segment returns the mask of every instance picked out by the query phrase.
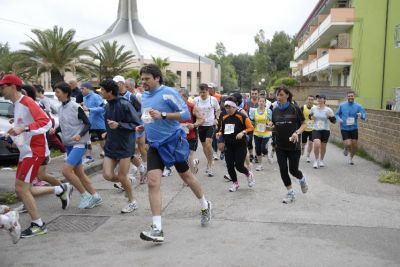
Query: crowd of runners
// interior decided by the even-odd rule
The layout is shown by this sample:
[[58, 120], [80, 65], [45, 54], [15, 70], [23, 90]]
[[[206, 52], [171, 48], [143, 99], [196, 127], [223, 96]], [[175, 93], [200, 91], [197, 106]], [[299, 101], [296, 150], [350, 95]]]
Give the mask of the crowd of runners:
[[[326, 95], [308, 96], [304, 105], [300, 106], [294, 101], [292, 93], [283, 85], [270, 92], [253, 88], [248, 100], [238, 93], [223, 97], [218, 93], [214, 84], [200, 84], [197, 97], [192, 98], [189, 91], [184, 88], [178, 90], [164, 85], [161, 70], [152, 64], [140, 68], [140, 75], [142, 91], [137, 89], [134, 80], [119, 76], [101, 81], [99, 90], [94, 89], [90, 82], [82, 82], [78, 89], [76, 81], [62, 82], [55, 85], [55, 96], [62, 103], [58, 113], [59, 125], [56, 129], [45, 102], [42, 89], [32, 86], [23, 85], [22, 80], [14, 74], [6, 74], [0, 82], [0, 95], [14, 103], [14, 119], [10, 121], [12, 128], [5, 134], [5, 138], [10, 137], [21, 153], [16, 173], [15, 191], [23, 205], [17, 211], [0, 205], [0, 227], [9, 232], [15, 244], [20, 239], [47, 233], [46, 224], [41, 218], [35, 199], [39, 195], [52, 194], [61, 201], [61, 209], [68, 209], [74, 189], [80, 194], [78, 209], [91, 209], [102, 204], [102, 198], [85, 173], [83, 165], [93, 161], [91, 142], [98, 141], [101, 147], [100, 155], [103, 159], [103, 177], [119, 190], [125, 192], [126, 202], [121, 204], [121, 213], [130, 213], [139, 208], [132, 186], [137, 176], [140, 183], [147, 183], [152, 219], [150, 228], [140, 233], [140, 238], [147, 241], [164, 242], [161, 212], [161, 177], [171, 175], [173, 165], [183, 181], [191, 190], [199, 202], [200, 214], [200, 223], [203, 227], [211, 221], [212, 205], [197, 177], [203, 175], [210, 177], [215, 176], [215, 161], [225, 161], [226, 173], [223, 177], [231, 182], [227, 192], [236, 192], [240, 187], [237, 171], [243, 175], [248, 187], [255, 188], [256, 182], [253, 171], [266, 173], [267, 165], [277, 162], [283, 183], [287, 190], [282, 202], [288, 204], [295, 201], [296, 196], [292, 186], [290, 175], [298, 179], [302, 193], [309, 191], [306, 176], [298, 167], [301, 157], [315, 169], [322, 168], [327, 165], [324, 158], [332, 124], [339, 123], [345, 147], [343, 152], [345, 156], [349, 155], [348, 163], [353, 166], [357, 145], [359, 119], [366, 120], [366, 114], [362, 106], [354, 102], [354, 92], [348, 92], [346, 101], [339, 105], [335, 113], [326, 104]], [[47, 139], [59, 134], [67, 154], [61, 171], [67, 182], [63, 183], [46, 172], [50, 154]], [[32, 224], [23, 231], [18, 221], [21, 211], [28, 211]], [[193, 158], [198, 146], [199, 139], [204, 155], [203, 159]], [[45, 181], [52, 186], [31, 186], [35, 178]], [[199, 171], [199, 160], [206, 162], [206, 168]]]

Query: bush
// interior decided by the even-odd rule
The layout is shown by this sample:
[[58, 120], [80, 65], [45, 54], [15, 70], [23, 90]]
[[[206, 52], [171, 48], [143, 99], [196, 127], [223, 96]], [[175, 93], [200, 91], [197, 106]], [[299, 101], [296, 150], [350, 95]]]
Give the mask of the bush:
[[274, 82], [273, 86], [274, 84], [274, 86], [278, 86], [282, 84], [283, 84], [289, 87], [298, 85], [298, 81], [295, 78], [291, 77], [283, 77], [278, 79]]
[[396, 170], [392, 171], [385, 171], [380, 175], [379, 182], [383, 183], [396, 184], [400, 184], [400, 173]]

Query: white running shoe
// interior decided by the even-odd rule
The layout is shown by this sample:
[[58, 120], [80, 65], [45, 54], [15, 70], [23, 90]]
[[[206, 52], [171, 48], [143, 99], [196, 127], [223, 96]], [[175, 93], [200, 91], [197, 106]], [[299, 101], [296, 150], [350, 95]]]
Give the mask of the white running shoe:
[[319, 167], [325, 167], [325, 165], [323, 161], [321, 159], [319, 162]]
[[195, 158], [197, 159], [193, 159], [193, 173], [196, 174], [197, 174], [199, 169], [198, 167], [199, 163], [199, 159]]
[[354, 162], [352, 157], [350, 157], [348, 161], [349, 165], [354, 165]]
[[121, 213], [130, 213], [137, 209], [138, 208], [137, 203], [138, 202], [134, 201], [132, 202], [127, 204], [121, 211]]
[[235, 192], [239, 189], [239, 185], [237, 181], [235, 184], [234, 182], [230, 188], [229, 187], [229, 192]]
[[168, 168], [165, 168], [163, 172], [162, 177], [167, 177], [172, 175], [172, 169]]
[[309, 156], [306, 158], [306, 162], [309, 163], [311, 162], [311, 158]]
[[255, 169], [257, 171], [262, 171], [263, 169], [262, 165], [260, 164], [259, 163]]
[[219, 160], [218, 154], [215, 152], [213, 154], [213, 160]]
[[343, 150], [343, 154], [344, 156], [348, 156], [348, 150], [346, 146]]
[[247, 176], [248, 186], [249, 187], [251, 188], [252, 187], [255, 185], [255, 181], [253, 173], [250, 171], [249, 172], [249, 176]]
[[300, 180], [299, 181], [301, 187], [302, 193], [305, 193], [303, 194], [307, 193], [308, 189], [308, 185], [306, 181], [306, 178], [304, 177]]
[[14, 244], [15, 244], [19, 241], [21, 234], [21, 226], [19, 223], [19, 213], [15, 211], [11, 211], [5, 214], [9, 219], [10, 223], [7, 225], [5, 225], [6, 230], [8, 230]]
[[268, 162], [271, 164], [273, 164], [273, 156], [268, 156]]
[[292, 189], [290, 192], [289, 190], [285, 197], [282, 201], [282, 203], [287, 204], [289, 204], [295, 202], [295, 193]]
[[317, 160], [315, 160], [313, 164], [313, 168], [316, 169], [320, 168], [319, 167], [319, 161]]

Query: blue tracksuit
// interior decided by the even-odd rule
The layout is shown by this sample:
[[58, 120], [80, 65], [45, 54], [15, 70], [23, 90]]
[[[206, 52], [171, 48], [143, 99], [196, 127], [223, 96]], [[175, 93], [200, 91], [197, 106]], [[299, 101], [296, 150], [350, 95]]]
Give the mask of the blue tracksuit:
[[103, 100], [101, 96], [93, 92], [90, 92], [89, 94], [83, 97], [83, 100], [85, 105], [89, 110], [89, 120], [91, 124], [91, 130], [104, 130], [106, 129], [105, 125], [104, 116], [105, 111], [104, 108], [104, 104]]

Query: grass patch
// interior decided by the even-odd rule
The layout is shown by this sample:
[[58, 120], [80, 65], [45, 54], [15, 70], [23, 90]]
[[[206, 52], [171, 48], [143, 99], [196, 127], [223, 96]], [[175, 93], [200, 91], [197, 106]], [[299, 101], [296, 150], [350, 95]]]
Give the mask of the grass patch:
[[9, 205], [17, 203], [19, 201], [15, 194], [16, 193], [10, 192], [3, 192], [5, 193], [0, 193], [0, 204]]
[[386, 171], [382, 172], [378, 181], [382, 183], [396, 184], [400, 184], [400, 172], [396, 170], [388, 170], [390, 171]]
[[50, 150], [51, 154], [50, 153], [51, 158], [53, 158], [63, 155], [63, 153], [57, 149], [52, 149]]

